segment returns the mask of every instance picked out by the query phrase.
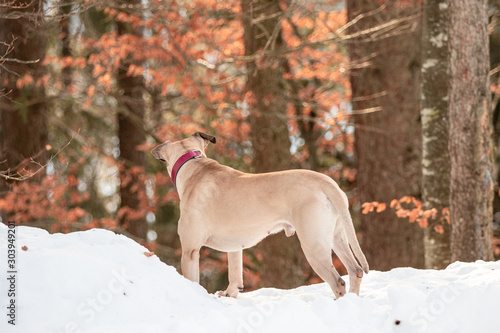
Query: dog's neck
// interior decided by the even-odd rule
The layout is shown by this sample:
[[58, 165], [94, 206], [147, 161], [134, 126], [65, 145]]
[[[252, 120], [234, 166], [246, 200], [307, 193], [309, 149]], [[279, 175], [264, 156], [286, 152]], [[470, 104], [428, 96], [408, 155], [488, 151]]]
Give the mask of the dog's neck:
[[205, 158], [204, 154], [199, 150], [192, 150], [194, 151], [189, 151], [181, 156], [177, 160], [174, 164], [171, 171], [171, 179], [175, 187], [177, 187], [177, 176], [180, 170], [184, 164], [193, 159], [201, 158]]

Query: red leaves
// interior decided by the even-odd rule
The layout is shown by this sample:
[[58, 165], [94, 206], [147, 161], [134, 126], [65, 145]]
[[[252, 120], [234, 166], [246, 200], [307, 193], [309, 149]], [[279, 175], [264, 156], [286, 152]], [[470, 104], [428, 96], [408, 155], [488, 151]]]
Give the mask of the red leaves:
[[137, 66], [133, 64], [131, 64], [128, 69], [127, 74], [129, 76], [140, 76], [144, 74], [145, 70], [145, 68], [141, 66]]
[[442, 234], [444, 233], [444, 229], [442, 225], [438, 225], [434, 226], [434, 229], [437, 233]]
[[29, 74], [26, 74], [20, 78], [16, 81], [16, 87], [19, 89], [21, 89], [26, 86], [33, 84], [34, 80], [33, 76]]
[[20, 183], [14, 184], [10, 192], [5, 195], [0, 201], [0, 208], [9, 214], [9, 217], [21, 223], [26, 223], [42, 219], [53, 219], [70, 223], [76, 222], [85, 218], [88, 213], [80, 207], [72, 207], [72, 201], [81, 201], [78, 192], [71, 192], [77, 189], [70, 185], [65, 186], [57, 185], [55, 177], [46, 177], [41, 184], [25, 181]]
[[386, 210], [386, 204], [384, 203], [379, 203], [377, 207], [376, 212], [379, 213]]
[[362, 204], [362, 209], [363, 207], [362, 214], [367, 214], [371, 212], [375, 211], [378, 213], [382, 212], [386, 210], [386, 204], [384, 203], [380, 203], [375, 201], [373, 202], [366, 202]]
[[[414, 197], [408, 196], [404, 196], [399, 199], [393, 199], [390, 204], [390, 208], [394, 209], [395, 213], [398, 218], [408, 218], [408, 223], [413, 223], [417, 222], [421, 228], [427, 228], [430, 219], [435, 220], [438, 214], [438, 210], [434, 208], [426, 210], [422, 209], [422, 202]], [[375, 201], [373, 202], [366, 202], [362, 204], [362, 214], [367, 214], [374, 211], [378, 213], [385, 211], [386, 207], [386, 203], [380, 203]], [[443, 208], [439, 221], [450, 223], [449, 216], [449, 208]], [[435, 231], [441, 234], [445, 231], [441, 224], [433, 227]]]

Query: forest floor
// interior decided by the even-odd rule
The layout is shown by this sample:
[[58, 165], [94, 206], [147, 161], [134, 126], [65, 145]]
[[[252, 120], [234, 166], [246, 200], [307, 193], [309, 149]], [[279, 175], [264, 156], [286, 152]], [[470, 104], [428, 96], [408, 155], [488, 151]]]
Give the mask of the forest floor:
[[103, 333], [152, 332], [198, 332], [369, 332], [498, 332], [498, 303], [500, 299], [500, 262], [454, 263], [444, 270], [420, 270], [409, 268], [399, 268], [386, 272], [372, 271], [364, 277], [360, 295], [348, 294], [336, 301], [329, 287], [324, 283], [287, 290], [267, 288], [240, 294], [238, 299], [220, 298], [206, 292], [204, 288], [183, 278], [174, 268], [163, 263], [145, 248], [126, 237], [109, 231], [97, 229], [67, 234], [50, 234], [43, 230], [30, 227], [16, 227], [15, 232], [16, 257], [13, 267], [7, 267], [7, 249], [9, 244], [8, 227], [0, 222], [0, 309], [0, 332], [44, 333], [73, 332]]

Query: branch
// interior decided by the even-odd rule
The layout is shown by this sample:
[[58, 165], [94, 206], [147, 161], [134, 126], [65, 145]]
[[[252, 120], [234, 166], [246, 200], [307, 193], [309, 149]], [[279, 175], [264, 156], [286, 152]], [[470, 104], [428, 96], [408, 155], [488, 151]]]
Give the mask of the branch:
[[5, 9], [14, 9], [18, 10], [25, 9], [32, 5], [36, 0], [32, 0], [31, 2], [27, 3], [16, 4], [16, 1], [12, 0], [12, 1], [1, 3], [0, 4], [0, 8]]
[[[38, 11], [28, 11], [29, 8], [39, 0], [31, 0], [31, 2], [19, 5], [14, 5], [14, 1], [0, 4], [0, 18], [5, 19], [12, 19], [12, 20], [24, 18], [32, 19], [36, 18], [61, 20], [65, 18], [78, 15], [88, 10], [88, 9], [104, 3], [104, 0], [85, 1], [79, 0], [68, 2], [63, 1], [47, 2], [43, 3], [49, 6], [44, 7]], [[59, 7], [69, 7], [73, 8], [70, 12], [61, 14], [60, 10], [55, 10]], [[55, 12], [56, 14], [51, 14]]]
[[359, 15], [352, 21], [347, 23], [322, 40], [303, 43], [295, 47], [291, 48], [276, 50], [262, 50], [251, 55], [225, 58], [225, 63], [230, 63], [242, 61], [247, 62], [254, 61], [259, 58], [269, 56], [278, 56], [297, 52], [307, 47], [315, 47], [324, 46], [333, 43], [346, 43], [355, 40], [358, 42], [372, 41], [385, 39], [395, 35], [401, 34], [413, 28], [413, 21], [422, 15], [420, 13], [391, 20], [385, 23], [350, 34], [345, 34], [346, 30], [361, 19], [370, 15], [374, 15], [382, 10], [387, 5], [383, 5], [377, 9], [368, 13]]
[[490, 70], [489, 75], [492, 76], [500, 72], [500, 65], [495, 68]]
[[34, 64], [39, 62], [41, 60], [39, 59], [33, 60], [29, 60], [25, 61], [13, 58], [0, 58], [1, 61], [4, 62], [14, 62], [22, 64]]
[[[20, 181], [24, 181], [33, 177], [39, 173], [47, 167], [47, 165], [51, 163], [53, 159], [59, 155], [66, 147], [70, 145], [74, 137], [72, 137], [68, 142], [53, 155], [49, 159], [44, 165], [41, 164], [33, 159], [43, 154], [44, 150], [42, 150], [34, 156], [26, 159], [20, 162], [13, 170], [16, 171], [29, 161], [29, 162], [34, 164], [38, 166], [38, 169], [26, 175], [21, 175], [18, 171], [13, 175], [10, 167], [8, 170], [0, 172], [0, 176], [6, 180]], [[4, 163], [7, 161], [3, 161], [0, 163]]]

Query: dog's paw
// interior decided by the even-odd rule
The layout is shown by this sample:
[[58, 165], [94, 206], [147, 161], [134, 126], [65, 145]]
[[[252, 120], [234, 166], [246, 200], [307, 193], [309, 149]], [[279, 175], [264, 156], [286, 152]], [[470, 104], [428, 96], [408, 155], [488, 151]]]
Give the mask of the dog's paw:
[[229, 297], [229, 296], [226, 291], [217, 291], [215, 294], [216, 296], [221, 297]]
[[215, 293], [216, 296], [221, 297], [228, 297], [237, 298], [237, 297], [239, 293], [239, 288], [235, 288], [227, 287], [229, 288], [224, 291], [219, 291]]

